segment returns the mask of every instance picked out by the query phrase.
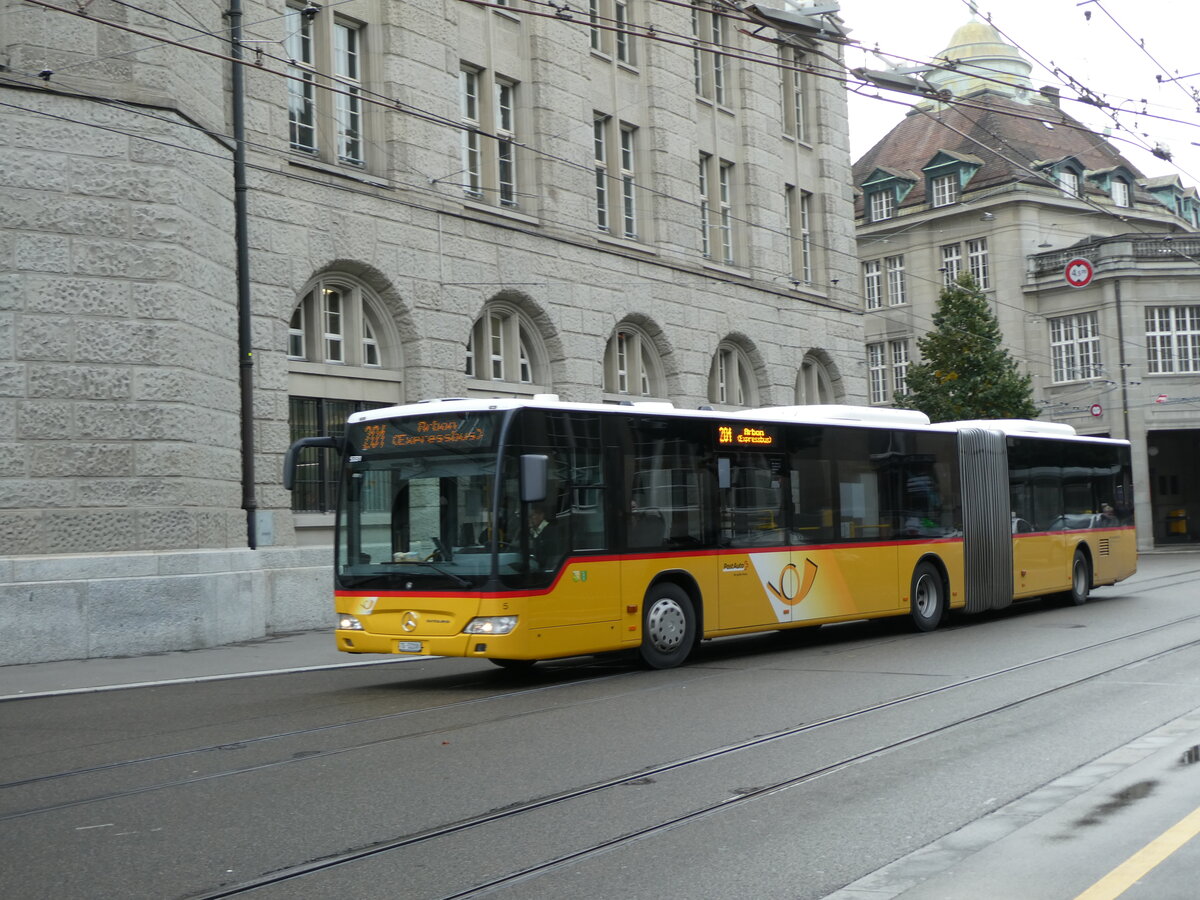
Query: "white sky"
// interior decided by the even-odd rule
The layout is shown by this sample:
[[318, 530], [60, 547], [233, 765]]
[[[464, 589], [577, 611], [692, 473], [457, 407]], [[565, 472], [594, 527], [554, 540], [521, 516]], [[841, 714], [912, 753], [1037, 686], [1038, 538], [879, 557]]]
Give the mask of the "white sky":
[[[1110, 142], [1147, 176], [1178, 174], [1184, 185], [1200, 187], [1200, 145], [1200, 101], [1190, 95], [1200, 88], [1200, 6], [1189, 0], [1103, 0], [1081, 3], [1076, 0], [978, 0], [981, 17], [991, 14], [991, 23], [1035, 66], [1030, 77], [1035, 88], [1048, 84], [1061, 87], [1064, 111], [1099, 132], [1111, 127]], [[926, 62], [945, 48], [956, 30], [972, 18], [966, 0], [841, 0], [841, 17], [861, 47], [847, 46], [846, 60], [848, 67], [888, 68], [871, 50]], [[915, 98], [893, 92], [871, 90], [893, 102], [850, 94], [851, 157], [856, 160], [900, 120]], [[1122, 111], [1116, 115], [1123, 132], [1104, 111], [1065, 99], [1079, 93], [1049, 70], [1057, 67]], [[1171, 163], [1155, 158], [1145, 149], [1162, 143], [1172, 151]], [[1166, 77], [1194, 75], [1173, 83], [1157, 83], [1156, 74]], [[1185, 125], [1153, 117], [1181, 120]], [[1144, 52], [1135, 40], [1144, 42]]]

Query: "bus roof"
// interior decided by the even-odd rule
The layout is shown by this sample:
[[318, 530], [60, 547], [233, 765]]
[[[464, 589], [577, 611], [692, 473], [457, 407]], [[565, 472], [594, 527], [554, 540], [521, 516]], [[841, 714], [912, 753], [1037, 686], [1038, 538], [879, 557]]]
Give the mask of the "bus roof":
[[426, 415], [462, 411], [508, 410], [524, 407], [624, 414], [654, 413], [681, 418], [726, 419], [821, 425], [847, 425], [941, 431], [960, 431], [969, 427], [998, 431], [1006, 435], [1107, 440], [1111, 439], [1080, 435], [1068, 424], [1034, 420], [1010, 419], [981, 419], [932, 424], [926, 414], [919, 411], [880, 407], [826, 404], [777, 406], [735, 410], [683, 409], [667, 401], [631, 399], [620, 404], [562, 401], [557, 394], [535, 394], [529, 397], [484, 397], [431, 399], [415, 403], [367, 410], [351, 414], [349, 421], [355, 423], [412, 415]]

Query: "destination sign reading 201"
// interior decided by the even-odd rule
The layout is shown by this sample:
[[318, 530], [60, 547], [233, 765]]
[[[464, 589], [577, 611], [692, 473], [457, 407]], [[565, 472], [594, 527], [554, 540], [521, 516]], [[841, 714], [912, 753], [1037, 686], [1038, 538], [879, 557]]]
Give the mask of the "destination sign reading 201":
[[364, 424], [361, 451], [368, 452], [401, 448], [413, 448], [439, 446], [469, 446], [484, 443], [489, 439], [489, 429], [477, 419], [441, 418], [425, 418]]
[[765, 447], [773, 446], [775, 442], [775, 437], [772, 431], [764, 428], [748, 426], [742, 426], [739, 431], [734, 426], [722, 425], [718, 426], [717, 443], [722, 446]]

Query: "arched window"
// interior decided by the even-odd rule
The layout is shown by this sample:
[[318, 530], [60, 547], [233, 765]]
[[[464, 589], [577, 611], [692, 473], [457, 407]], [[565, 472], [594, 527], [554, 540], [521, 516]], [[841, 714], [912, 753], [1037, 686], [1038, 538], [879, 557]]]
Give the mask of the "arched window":
[[809, 353], [804, 359], [797, 377], [795, 402], [799, 405], [830, 404], [836, 402], [832, 378], [824, 363], [816, 355]]
[[[321, 276], [309, 284], [289, 317], [287, 343], [290, 440], [307, 437], [342, 434], [350, 413], [404, 402], [398, 334], [377, 296], [357, 278], [332, 272]], [[327, 514], [333, 510], [337, 466], [334, 451], [307, 449], [301, 456], [292, 503], [293, 512]], [[297, 520], [297, 526], [329, 527], [328, 516], [308, 522]]]
[[516, 307], [502, 301], [491, 301], [473, 326], [466, 343], [465, 373], [469, 379], [490, 383], [484, 389], [493, 394], [497, 389], [496, 383], [503, 383], [522, 394], [521, 386], [531, 389], [547, 385], [548, 373], [543, 348], [536, 329], [526, 316]]
[[748, 407], [758, 405], [758, 393], [753, 364], [744, 350], [732, 342], [724, 341], [719, 346], [714, 356], [709, 378], [709, 401], [715, 404]]
[[604, 392], [611, 395], [651, 397], [665, 397], [666, 391], [662, 365], [652, 339], [640, 329], [627, 323], [618, 326], [607, 344], [604, 362]]
[[365, 299], [365, 289], [353, 279], [332, 277], [319, 278], [304, 295], [294, 309], [289, 323], [288, 356], [290, 360], [332, 365], [377, 368], [384, 366], [381, 354], [379, 317], [370, 299]]

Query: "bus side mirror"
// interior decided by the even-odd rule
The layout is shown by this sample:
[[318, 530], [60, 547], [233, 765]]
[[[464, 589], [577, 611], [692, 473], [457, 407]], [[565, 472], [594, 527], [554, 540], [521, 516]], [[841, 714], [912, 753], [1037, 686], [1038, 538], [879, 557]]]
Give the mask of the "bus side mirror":
[[343, 443], [341, 439], [327, 436], [302, 438], [296, 441], [286, 451], [283, 467], [283, 487], [289, 491], [294, 490], [296, 469], [300, 452], [309, 448], [319, 448], [334, 449], [339, 451], [343, 450]]
[[523, 454], [520, 458], [520, 500], [525, 503], [542, 501], [546, 499], [548, 483], [548, 469], [549, 457], [544, 454]]

